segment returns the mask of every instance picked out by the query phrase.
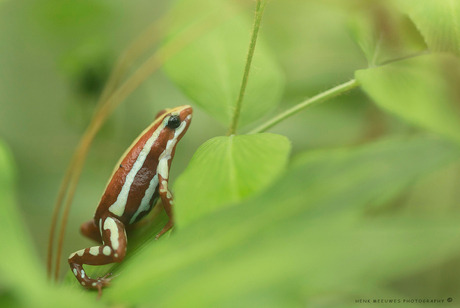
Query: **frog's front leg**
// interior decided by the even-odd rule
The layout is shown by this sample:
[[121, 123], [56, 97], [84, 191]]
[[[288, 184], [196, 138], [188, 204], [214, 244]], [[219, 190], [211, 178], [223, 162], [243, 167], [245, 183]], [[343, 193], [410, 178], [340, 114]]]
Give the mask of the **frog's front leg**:
[[120, 262], [124, 259], [127, 246], [127, 239], [124, 225], [116, 218], [106, 216], [100, 219], [99, 225], [102, 234], [103, 246], [95, 246], [80, 250], [70, 255], [68, 260], [70, 267], [77, 279], [81, 284], [83, 286], [90, 289], [98, 289], [100, 293], [102, 288], [109, 285], [110, 279], [106, 277], [94, 279], [88, 277], [83, 268], [82, 264], [95, 265], [103, 265], [111, 263]]
[[168, 231], [170, 229], [171, 229], [174, 223], [174, 217], [172, 208], [173, 206], [173, 197], [171, 193], [168, 188], [168, 180], [165, 178], [160, 174], [158, 175], [159, 181], [159, 194], [162, 201], [163, 206], [169, 218], [169, 220], [162, 230], [156, 235], [156, 239], [157, 239], [162, 235]]

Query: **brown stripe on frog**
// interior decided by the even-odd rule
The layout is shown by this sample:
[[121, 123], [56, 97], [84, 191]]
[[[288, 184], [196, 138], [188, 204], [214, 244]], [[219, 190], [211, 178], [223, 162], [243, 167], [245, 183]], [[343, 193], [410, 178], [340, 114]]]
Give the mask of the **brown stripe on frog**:
[[99, 220], [102, 214], [107, 211], [110, 206], [115, 203], [125, 183], [127, 176], [137, 160], [140, 153], [151, 136], [162, 123], [163, 118], [159, 118], [136, 140], [133, 143], [130, 148], [126, 151], [127, 153], [121, 162], [117, 164], [117, 167], [112, 176], [101, 199], [95, 215], [95, 221]]

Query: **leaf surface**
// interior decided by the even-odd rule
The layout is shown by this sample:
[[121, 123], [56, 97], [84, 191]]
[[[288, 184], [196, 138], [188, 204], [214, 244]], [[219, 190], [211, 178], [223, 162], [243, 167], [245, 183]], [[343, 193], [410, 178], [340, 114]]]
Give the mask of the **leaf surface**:
[[[10, 153], [0, 140], [0, 233], [0, 247], [2, 247], [0, 255], [0, 304], [17, 305], [21, 307], [82, 307], [100, 307], [101, 305], [80, 294], [76, 291], [65, 288], [52, 288], [46, 280], [43, 265], [39, 261], [37, 254], [33, 249], [34, 245], [26, 231], [27, 229], [21, 218], [16, 204], [15, 187], [16, 170]], [[6, 293], [10, 297], [2, 297]]]
[[185, 225], [198, 218], [211, 212], [239, 201], [252, 195], [266, 187], [285, 169], [291, 146], [289, 140], [285, 137], [273, 134], [256, 134], [252, 135], [242, 135], [226, 137], [217, 137], [210, 140], [201, 146], [195, 154], [188, 167], [175, 183], [176, 213], [178, 226]]
[[416, 25], [423, 36], [430, 50], [437, 52], [451, 52], [460, 57], [460, 2], [456, 0], [444, 0], [442, 1], [432, 0], [411, 1], [401, 1], [399, 4], [410, 17]]
[[460, 60], [447, 55], [427, 55], [388, 64], [380, 67], [357, 71], [355, 75], [362, 88], [379, 106], [413, 124], [446, 136], [460, 142], [460, 107], [458, 103], [460, 99], [460, 93], [457, 88], [460, 81]]
[[266, 304], [282, 306], [298, 306], [329, 292], [347, 293], [353, 286], [372, 288], [383, 285], [390, 279], [397, 278], [459, 253], [460, 243], [459, 216], [439, 219], [433, 217], [373, 218], [363, 216], [362, 210], [377, 197], [389, 190], [395, 194], [394, 185], [412, 182], [420, 176], [458, 158], [460, 153], [457, 146], [437, 140], [421, 138], [409, 140], [391, 140], [354, 149], [321, 151], [304, 154], [298, 158], [288, 174], [275, 183], [266, 193], [208, 215], [181, 229], [167, 241], [148, 247], [123, 266], [123, 279], [118, 279], [106, 293], [112, 300], [129, 304], [152, 304], [171, 307], [196, 306], [204, 307], [227, 306], [258, 306]]

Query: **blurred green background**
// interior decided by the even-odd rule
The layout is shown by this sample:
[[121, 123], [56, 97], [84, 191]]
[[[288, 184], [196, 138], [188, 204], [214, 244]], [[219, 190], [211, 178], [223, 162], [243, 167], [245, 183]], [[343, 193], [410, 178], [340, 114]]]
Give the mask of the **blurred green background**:
[[[116, 60], [126, 46], [146, 28], [168, 12], [173, 2], [156, 0], [148, 1], [72, 1], [66, 0], [10, 1], [0, 1], [0, 136], [11, 150], [18, 171], [17, 182], [18, 205], [40, 262], [44, 265], [46, 261], [46, 248], [52, 209], [61, 180], [80, 137], [89, 123], [99, 95]], [[268, 3], [262, 24], [260, 38], [267, 45], [284, 74], [286, 85], [279, 105], [257, 122], [241, 129], [243, 133], [282, 111], [320, 92], [354, 78], [354, 72], [428, 50], [427, 44], [410, 18], [390, 2], [365, 0], [341, 1], [273, 0]], [[114, 165], [124, 151], [144, 128], [149, 125], [158, 111], [167, 107], [192, 104], [195, 110], [193, 122], [187, 134], [178, 145], [171, 171], [173, 182], [185, 169], [196, 150], [211, 137], [225, 135], [227, 128], [190, 101], [166, 75], [164, 71], [158, 70], [122, 103], [99, 132], [88, 156], [69, 219], [63, 256], [93, 244], [78, 233], [80, 224], [91, 219]], [[344, 95], [295, 115], [269, 131], [288, 137], [292, 144], [291, 157], [304, 151], [363, 145], [385, 138], [432, 134], [381, 109], [359, 88]], [[371, 215], [400, 215], [409, 217], [415, 213], [441, 217], [458, 214], [460, 195], [459, 185], [460, 165], [459, 161], [441, 167], [409, 185], [395, 196], [380, 199], [367, 209]], [[421, 271], [390, 282], [395, 289], [409, 297], [454, 297], [458, 293], [459, 255], [446, 261], [442, 259]], [[455, 65], [449, 79], [453, 88], [459, 89], [460, 75]], [[316, 306], [333, 304], [335, 299], [317, 297]], [[253, 12], [253, 0], [245, 11], [249, 21]], [[378, 33], [378, 42], [372, 46], [373, 32]], [[371, 48], [383, 45], [377, 52]], [[458, 95], [451, 99], [458, 103]], [[67, 272], [66, 260], [62, 265]], [[343, 293], [336, 298], [348, 297]]]

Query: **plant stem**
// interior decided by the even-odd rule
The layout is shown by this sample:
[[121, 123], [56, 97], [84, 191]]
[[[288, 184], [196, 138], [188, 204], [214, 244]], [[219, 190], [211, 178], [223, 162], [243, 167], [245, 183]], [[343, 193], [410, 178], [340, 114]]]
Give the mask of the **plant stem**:
[[240, 90], [236, 104], [230, 127], [227, 135], [232, 135], [236, 133], [241, 108], [247, 84], [252, 61], [255, 48], [262, 18], [266, 4], [266, 0], [257, 0], [256, 9], [252, 33], [248, 52], [245, 67], [242, 81], [241, 85]]
[[314, 105], [327, 100], [359, 86], [359, 84], [354, 78], [352, 80], [330, 89], [315, 96], [303, 102], [298, 104], [275, 117], [252, 130], [247, 134], [252, 134], [259, 133], [263, 132], [274, 126], [280, 122], [304, 109], [307, 107]]

